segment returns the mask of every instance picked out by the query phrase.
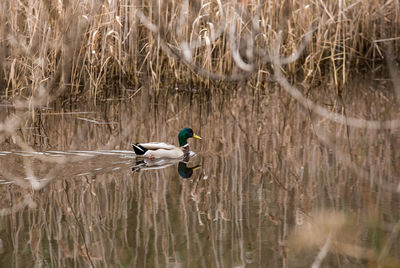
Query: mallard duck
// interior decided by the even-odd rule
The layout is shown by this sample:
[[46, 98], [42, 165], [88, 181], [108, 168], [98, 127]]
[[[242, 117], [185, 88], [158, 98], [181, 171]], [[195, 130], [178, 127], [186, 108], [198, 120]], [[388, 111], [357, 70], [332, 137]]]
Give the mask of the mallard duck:
[[195, 134], [191, 128], [183, 128], [178, 135], [179, 143], [179, 147], [169, 144], [160, 142], [142, 143], [137, 143], [132, 145], [133, 149], [137, 155], [141, 157], [153, 159], [166, 158], [172, 158], [174, 159], [183, 157], [187, 157], [190, 155], [189, 144], [187, 143], [187, 139], [192, 137], [198, 139], [202, 139]]

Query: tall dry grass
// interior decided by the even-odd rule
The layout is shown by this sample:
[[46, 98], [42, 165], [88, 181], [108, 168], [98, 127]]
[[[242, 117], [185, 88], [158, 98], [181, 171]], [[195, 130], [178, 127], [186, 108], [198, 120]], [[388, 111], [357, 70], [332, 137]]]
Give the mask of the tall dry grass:
[[[262, 265], [273, 257], [277, 267], [298, 261], [296, 256], [287, 254], [290, 227], [298, 228], [297, 242], [310, 235], [300, 227], [307, 218], [311, 225], [325, 229], [307, 246], [320, 249], [321, 254], [336, 250], [344, 262], [351, 256], [343, 245], [358, 249], [359, 242], [366, 251], [354, 258], [359, 265], [366, 261], [383, 263], [387, 256], [398, 258], [399, 246], [395, 241], [399, 225], [394, 211], [398, 205], [398, 129], [397, 110], [391, 106], [394, 95], [370, 86], [378, 83], [351, 84], [352, 94], [343, 94], [343, 86], [351, 83], [351, 78], [363, 72], [383, 73], [385, 78], [398, 79], [396, 60], [399, 55], [399, 5], [398, 1], [196, 1], [0, 1], [0, 92], [3, 103], [10, 106], [0, 117], [0, 144], [31, 152], [53, 148], [61, 150], [111, 148], [127, 149], [135, 139], [163, 140], [175, 136], [181, 124], [196, 124], [210, 139], [202, 144], [204, 171], [191, 183], [158, 179], [169, 175], [165, 170], [152, 175], [140, 174], [133, 181], [131, 173], [118, 174], [110, 181], [111, 176], [87, 175], [84, 180], [75, 180], [68, 170], [77, 170], [81, 159], [58, 158], [35, 155], [32, 160], [20, 159], [21, 169], [9, 170], [17, 161], [8, 157], [0, 169], [1, 175], [14, 185], [2, 188], [2, 230], [13, 249], [12, 261], [18, 266], [21, 252], [30, 252], [25, 261], [34, 260], [39, 266], [45, 257], [53, 266], [110, 263], [136, 265], [173, 262], [190, 265], [190, 260], [180, 260], [181, 244], [186, 245], [188, 255], [192, 256], [203, 250], [213, 258], [198, 261], [204, 266], [229, 266], [253, 262]], [[326, 207], [340, 210], [363, 207], [359, 215], [372, 213], [358, 221], [362, 226], [351, 240], [341, 237], [336, 249], [331, 245], [331, 233], [350, 230], [348, 216], [334, 228], [327, 228], [313, 212]], [[57, 99], [63, 107], [80, 99], [119, 97], [138, 97], [131, 103], [117, 102], [92, 116], [74, 111], [69, 115], [40, 109]], [[193, 96], [160, 94], [164, 87], [170, 87], [176, 83], [186, 83], [191, 88], [204, 88], [193, 103]], [[227, 82], [245, 80], [229, 98], [222, 94], [212, 103], [206, 91], [231, 94], [229, 86], [210, 87], [214, 81]], [[295, 80], [302, 81], [304, 88], [321, 82], [331, 85], [328, 90], [318, 86], [305, 100], [289, 84]], [[362, 231], [374, 232], [373, 227], [380, 231], [383, 249], [365, 242]], [[265, 92], [260, 89], [273, 77], [299, 102], [287, 96], [274, 87]], [[181, 190], [179, 197], [168, 197], [168, 187]], [[365, 221], [381, 221], [383, 226], [370, 227]], [[368, 91], [368, 99], [358, 91], [359, 86]], [[321, 100], [323, 107], [310, 102], [314, 97]], [[208, 228], [210, 236], [201, 236], [204, 226]], [[185, 225], [184, 233], [172, 228]], [[127, 218], [133, 211], [137, 213], [137, 218]], [[274, 229], [272, 238], [265, 228]], [[224, 257], [227, 251], [232, 252], [227, 261]], [[249, 206], [256, 204], [257, 214]], [[253, 94], [245, 94], [244, 90], [253, 90]], [[348, 115], [370, 120], [357, 120]], [[343, 197], [351, 204], [346, 207]], [[333, 214], [335, 219], [343, 214]]]
[[306, 32], [313, 28], [313, 36], [299, 60], [289, 61], [284, 74], [309, 82], [331, 81], [339, 92], [354, 73], [370, 70], [379, 71], [389, 45], [393, 48], [393, 58], [399, 57], [400, 10], [398, 1], [343, 1], [295, 0], [279, 1], [127, 1], [54, 1], [5, 1], [0, 3], [1, 20], [0, 33], [0, 72], [1, 94], [8, 99], [18, 96], [28, 97], [48, 93], [50, 99], [60, 96], [74, 100], [81, 96], [88, 97], [130, 95], [150, 78], [156, 90], [162, 86], [159, 82], [164, 80], [198, 84], [208, 87], [211, 80], [231, 80], [250, 79], [256, 86], [264, 83], [270, 76], [269, 56], [271, 45], [279, 31], [283, 32], [281, 54], [288, 56], [295, 52]]

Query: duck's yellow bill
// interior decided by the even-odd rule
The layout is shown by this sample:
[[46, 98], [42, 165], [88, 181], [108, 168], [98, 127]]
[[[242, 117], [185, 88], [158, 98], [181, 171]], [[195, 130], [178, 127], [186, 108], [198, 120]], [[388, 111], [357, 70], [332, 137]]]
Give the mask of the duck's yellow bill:
[[201, 141], [202, 138], [201, 137], [196, 135], [197, 134], [193, 134], [193, 138], [200, 139]]
[[198, 169], [202, 167], [199, 165], [198, 165], [194, 167], [193, 166], [192, 171], [194, 171]]

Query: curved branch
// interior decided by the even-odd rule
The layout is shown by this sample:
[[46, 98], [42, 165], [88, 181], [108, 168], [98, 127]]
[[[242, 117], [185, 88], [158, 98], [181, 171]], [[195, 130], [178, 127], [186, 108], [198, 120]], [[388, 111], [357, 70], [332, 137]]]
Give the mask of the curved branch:
[[239, 50], [236, 44], [235, 36], [236, 28], [236, 22], [235, 24], [236, 18], [236, 12], [230, 28], [229, 35], [229, 39], [230, 47], [232, 51], [232, 56], [234, 61], [240, 69], [241, 69], [247, 72], [253, 72], [254, 70], [254, 66], [255, 65], [246, 63], [241, 57], [239, 53]]
[[[213, 80], [224, 81], [241, 81], [247, 79], [252, 73], [238, 74], [234, 74], [229, 76], [221, 74], [217, 74], [209, 71], [199, 66], [188, 61], [185, 56], [180, 53], [180, 52], [169, 47], [167, 42], [161, 36], [160, 43], [162, 50], [172, 57], [176, 58], [180, 60], [192, 70], [201, 76], [206, 77]], [[138, 10], [137, 9], [136, 13], [139, 19], [144, 26], [153, 33], [159, 35], [161, 34], [160, 29], [150, 21], [147, 18], [142, 11]]]
[[[218, 6], [221, 16], [221, 20], [215, 32], [214, 29], [214, 24], [210, 22], [208, 23], [211, 29], [210, 42], [213, 42], [219, 38], [224, 33], [226, 24], [226, 20], [222, 6], [221, 0], [217, 0]], [[197, 49], [205, 46], [205, 44], [201, 41], [193, 41], [191, 40], [189, 44], [190, 48], [193, 49]], [[199, 21], [199, 19], [196, 19], [193, 23], [193, 25]]]
[[[301, 92], [295, 87], [289, 84], [289, 83], [282, 73], [281, 68], [282, 63], [279, 57], [279, 51], [281, 39], [281, 32], [279, 32], [277, 39], [273, 47], [272, 63], [274, 68], [274, 77], [277, 82], [294, 98], [298, 101], [305, 107], [316, 113], [321, 116], [332, 121], [340, 124], [358, 128], [377, 129], [394, 129], [400, 127], [400, 121], [399, 119], [383, 121], [371, 120], [366, 120], [361, 118], [349, 117], [330, 111], [323, 107], [315, 103], [309, 99], [303, 96]], [[305, 40], [310, 40], [311, 37], [306, 37]]]

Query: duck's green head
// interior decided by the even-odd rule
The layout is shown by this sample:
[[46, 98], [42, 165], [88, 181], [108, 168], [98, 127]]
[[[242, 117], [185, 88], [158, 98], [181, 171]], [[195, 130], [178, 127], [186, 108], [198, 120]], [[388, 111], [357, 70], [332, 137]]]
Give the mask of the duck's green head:
[[178, 133], [179, 144], [181, 147], [186, 145], [187, 143], [187, 139], [192, 137], [197, 139], [201, 139], [201, 137], [197, 136], [193, 131], [191, 128], [184, 128]]

